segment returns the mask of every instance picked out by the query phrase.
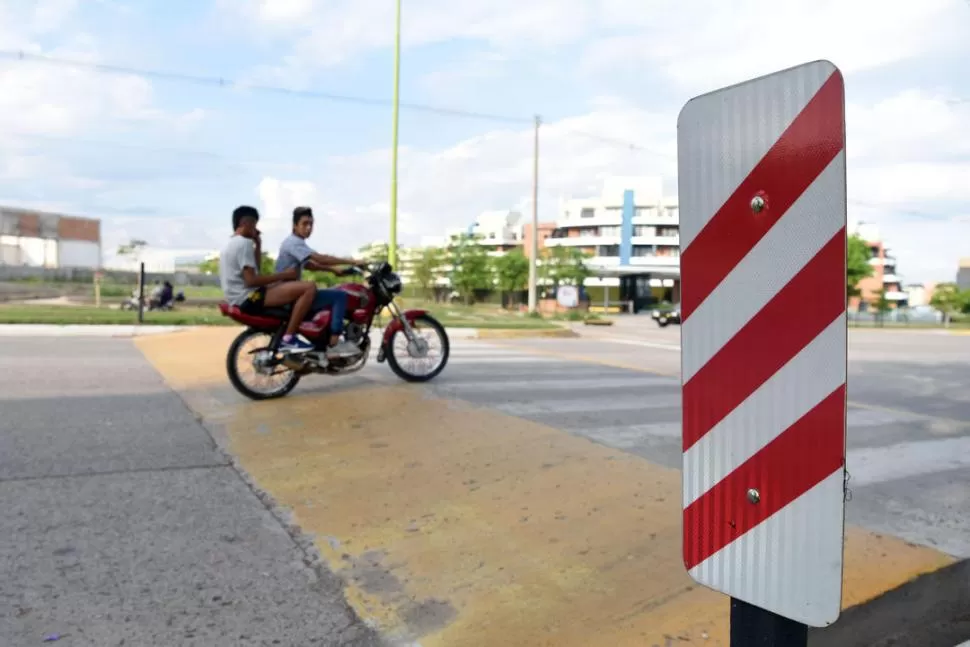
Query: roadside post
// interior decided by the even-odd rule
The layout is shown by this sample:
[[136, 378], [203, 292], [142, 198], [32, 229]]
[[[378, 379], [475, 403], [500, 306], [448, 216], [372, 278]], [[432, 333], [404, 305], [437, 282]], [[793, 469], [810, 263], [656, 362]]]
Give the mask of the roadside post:
[[825, 627], [837, 621], [841, 611], [845, 494], [846, 374], [846, 197], [844, 85], [840, 70], [827, 61], [815, 61], [701, 95], [688, 101], [678, 116], [678, 166], [682, 295], [683, 513], [683, 560], [695, 582], [731, 597], [731, 647], [806, 647], [808, 627]]
[[144, 299], [145, 277], [145, 265], [142, 261], [139, 268], [138, 297], [139, 302], [138, 305], [138, 323], [141, 324], [144, 322]]
[[103, 273], [97, 270], [94, 274], [95, 307], [100, 309], [101, 305], [101, 287], [103, 279]]

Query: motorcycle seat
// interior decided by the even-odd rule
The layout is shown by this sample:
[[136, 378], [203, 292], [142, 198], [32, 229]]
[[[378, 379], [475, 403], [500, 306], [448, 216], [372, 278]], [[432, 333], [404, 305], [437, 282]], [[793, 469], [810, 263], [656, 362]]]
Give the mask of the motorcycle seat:
[[288, 319], [292, 310], [291, 306], [283, 306], [281, 307], [267, 307], [262, 310], [261, 314], [270, 317], [282, 319]]

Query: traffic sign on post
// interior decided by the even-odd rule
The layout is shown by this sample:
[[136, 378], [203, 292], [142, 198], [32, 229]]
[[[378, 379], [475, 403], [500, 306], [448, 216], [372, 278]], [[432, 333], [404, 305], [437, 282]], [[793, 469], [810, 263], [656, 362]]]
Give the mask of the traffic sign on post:
[[683, 447], [683, 556], [687, 570], [698, 583], [731, 596], [742, 608], [756, 607], [807, 626], [828, 626], [838, 618], [841, 606], [845, 486], [846, 374], [846, 212], [844, 86], [841, 72], [828, 61], [815, 61], [690, 99], [678, 117], [678, 162], [681, 260]]

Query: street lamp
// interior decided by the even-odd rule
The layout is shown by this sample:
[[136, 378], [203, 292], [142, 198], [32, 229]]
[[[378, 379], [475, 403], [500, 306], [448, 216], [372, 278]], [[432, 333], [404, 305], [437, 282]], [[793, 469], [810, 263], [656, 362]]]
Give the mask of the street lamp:
[[393, 107], [392, 144], [391, 192], [390, 203], [390, 230], [388, 248], [388, 261], [392, 266], [396, 266], [397, 248], [397, 190], [398, 144], [399, 100], [400, 70], [401, 9], [401, 0], [396, 0], [395, 37], [394, 62]]

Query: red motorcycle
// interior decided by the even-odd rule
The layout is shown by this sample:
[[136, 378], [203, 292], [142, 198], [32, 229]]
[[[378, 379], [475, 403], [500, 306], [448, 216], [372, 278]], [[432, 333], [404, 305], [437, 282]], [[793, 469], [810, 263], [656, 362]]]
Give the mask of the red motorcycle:
[[[282, 397], [289, 393], [306, 374], [316, 373], [342, 375], [359, 371], [367, 364], [371, 349], [371, 328], [385, 307], [391, 311], [391, 320], [384, 329], [377, 355], [378, 364], [386, 361], [396, 375], [409, 382], [424, 382], [432, 379], [443, 370], [448, 360], [450, 348], [448, 336], [443, 326], [425, 310], [401, 310], [394, 301], [402, 289], [402, 281], [388, 263], [380, 263], [370, 268], [365, 284], [347, 283], [335, 287], [348, 293], [344, 338], [357, 345], [360, 353], [350, 357], [331, 360], [325, 356], [330, 332], [330, 309], [314, 312], [300, 325], [300, 333], [316, 345], [315, 350], [299, 355], [285, 356], [278, 351], [291, 308], [268, 308], [256, 315], [242, 313], [238, 307], [223, 303], [219, 305], [222, 314], [244, 325], [246, 329], [231, 344], [227, 356], [227, 370], [230, 381], [239, 392], [255, 401]], [[408, 367], [408, 362], [417, 362], [427, 369], [419, 372]], [[252, 379], [242, 370], [252, 367]], [[433, 341], [439, 344], [436, 352]]]

